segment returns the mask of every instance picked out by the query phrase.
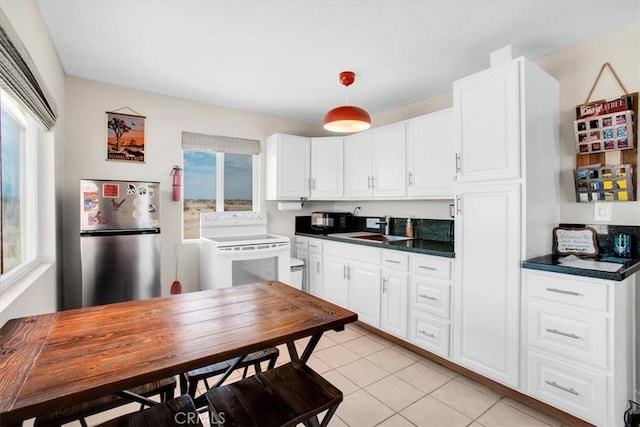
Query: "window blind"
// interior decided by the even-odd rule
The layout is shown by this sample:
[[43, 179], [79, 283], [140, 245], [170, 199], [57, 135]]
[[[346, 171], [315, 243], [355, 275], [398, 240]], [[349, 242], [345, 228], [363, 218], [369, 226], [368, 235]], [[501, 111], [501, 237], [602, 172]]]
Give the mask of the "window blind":
[[57, 109], [52, 97], [37, 71], [32, 59], [3, 11], [0, 8], [0, 86], [11, 95], [26, 109], [30, 111], [43, 126], [46, 130], [51, 130], [57, 121]]
[[190, 149], [208, 150], [212, 151], [229, 153], [244, 154], [260, 154], [260, 141], [248, 139], [216, 135], [210, 135], [184, 131], [182, 133], [182, 146], [183, 150]]

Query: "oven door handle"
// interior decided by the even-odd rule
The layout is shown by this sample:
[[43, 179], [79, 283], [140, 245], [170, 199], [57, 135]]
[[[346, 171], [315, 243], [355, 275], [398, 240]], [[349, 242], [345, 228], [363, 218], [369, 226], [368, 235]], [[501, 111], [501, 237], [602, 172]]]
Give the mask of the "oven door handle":
[[244, 251], [242, 248], [238, 250], [231, 248], [218, 248], [218, 254], [222, 256], [240, 256], [247, 255], [260, 254], [260, 257], [274, 253], [277, 253], [286, 250], [288, 251], [290, 246], [286, 243], [281, 243], [274, 247], [269, 246], [268, 248], [259, 248], [266, 245], [250, 245], [244, 246]]

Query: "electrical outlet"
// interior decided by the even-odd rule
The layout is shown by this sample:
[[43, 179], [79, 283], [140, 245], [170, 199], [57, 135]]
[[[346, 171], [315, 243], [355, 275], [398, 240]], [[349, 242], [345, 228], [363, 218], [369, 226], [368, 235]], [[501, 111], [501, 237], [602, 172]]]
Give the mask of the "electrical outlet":
[[596, 202], [594, 205], [594, 221], [608, 222], [612, 221], [612, 203], [607, 203]]
[[593, 228], [596, 232], [596, 233], [600, 235], [604, 235], [608, 234], [608, 225], [604, 224], [593, 224], [587, 226]]

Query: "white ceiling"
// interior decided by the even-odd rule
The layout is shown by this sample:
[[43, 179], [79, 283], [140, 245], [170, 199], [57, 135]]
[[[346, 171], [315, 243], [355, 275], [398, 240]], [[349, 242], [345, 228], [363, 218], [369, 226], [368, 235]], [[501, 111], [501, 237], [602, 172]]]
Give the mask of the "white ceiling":
[[[36, 0], [67, 74], [93, 80], [240, 109], [259, 112], [320, 124], [326, 111], [345, 102], [347, 94], [351, 103], [367, 109], [372, 116], [450, 90], [452, 81], [488, 67], [490, 52], [510, 44], [516, 53], [535, 59], [563, 49], [640, 23], [640, 0], [547, 0], [351, 1], [323, 0], [274, 1], [86, 0]], [[347, 90], [338, 83], [338, 72], [349, 69], [356, 73], [356, 83]]]

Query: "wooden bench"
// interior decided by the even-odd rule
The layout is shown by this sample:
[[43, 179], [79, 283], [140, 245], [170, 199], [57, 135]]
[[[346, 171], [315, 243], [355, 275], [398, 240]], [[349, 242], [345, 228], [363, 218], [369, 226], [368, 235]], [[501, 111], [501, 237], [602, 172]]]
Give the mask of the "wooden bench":
[[[114, 394], [106, 396], [43, 415], [36, 418], [34, 422], [34, 426], [42, 427], [45, 426], [49, 427], [58, 426], [70, 422], [78, 420], [83, 427], [87, 426], [86, 422], [84, 418], [116, 407], [131, 403], [131, 401], [127, 399]], [[173, 398], [176, 385], [176, 380], [174, 376], [160, 381], [156, 381], [130, 389], [131, 392], [141, 396], [148, 397], [156, 395], [160, 395], [161, 401], [166, 401]]]
[[122, 416], [108, 421], [95, 427], [142, 427], [146, 426], [161, 427], [190, 426], [203, 426], [191, 396], [183, 395], [151, 407], [145, 410]]
[[[194, 398], [197, 390], [198, 381], [204, 381], [207, 390], [211, 388], [207, 380], [208, 378], [219, 375], [224, 374], [233, 363], [233, 360], [228, 360], [204, 367], [189, 371], [180, 375], [181, 394], [188, 394]], [[261, 363], [266, 361], [268, 362], [267, 369], [273, 368], [279, 355], [279, 350], [274, 347], [254, 352], [247, 355], [235, 368], [240, 369], [244, 368], [242, 378], [246, 378], [249, 366], [253, 366], [256, 372], [262, 372]]]
[[206, 403], [199, 398], [197, 402], [208, 404], [210, 421], [226, 427], [238, 426], [247, 427], [280, 426], [295, 426], [300, 423], [307, 425], [318, 425], [318, 413], [328, 410], [320, 426], [326, 426], [343, 398], [342, 392], [306, 365], [294, 361], [228, 385], [210, 389], [205, 393]]

